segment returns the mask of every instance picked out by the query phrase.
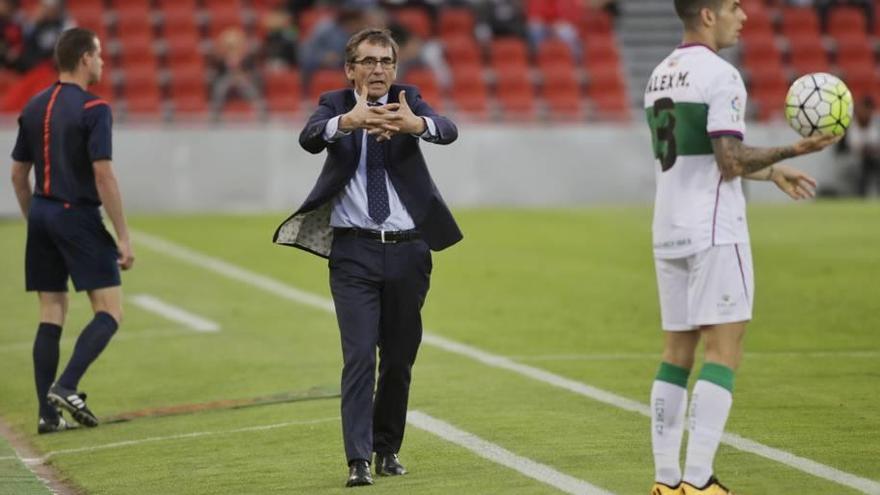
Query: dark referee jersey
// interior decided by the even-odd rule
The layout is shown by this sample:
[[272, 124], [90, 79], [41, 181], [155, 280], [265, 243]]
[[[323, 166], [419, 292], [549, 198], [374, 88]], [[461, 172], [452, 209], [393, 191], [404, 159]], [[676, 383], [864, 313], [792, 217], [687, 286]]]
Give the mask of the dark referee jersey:
[[33, 162], [35, 169], [35, 196], [42, 197], [75, 205], [101, 205], [94, 177], [93, 161], [112, 159], [112, 116], [109, 104], [75, 84], [57, 82], [31, 99], [25, 107], [19, 119], [19, 134], [11, 157], [18, 162]]

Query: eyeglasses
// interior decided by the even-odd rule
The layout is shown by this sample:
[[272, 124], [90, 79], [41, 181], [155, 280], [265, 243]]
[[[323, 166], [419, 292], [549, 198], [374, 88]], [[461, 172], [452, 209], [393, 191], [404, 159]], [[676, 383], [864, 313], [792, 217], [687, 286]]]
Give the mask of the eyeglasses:
[[386, 70], [393, 70], [396, 65], [396, 60], [391, 58], [387, 58], [377, 59], [373, 57], [367, 57], [360, 60], [354, 60], [349, 63], [354, 64], [358, 64], [369, 70], [374, 70], [379, 63]]

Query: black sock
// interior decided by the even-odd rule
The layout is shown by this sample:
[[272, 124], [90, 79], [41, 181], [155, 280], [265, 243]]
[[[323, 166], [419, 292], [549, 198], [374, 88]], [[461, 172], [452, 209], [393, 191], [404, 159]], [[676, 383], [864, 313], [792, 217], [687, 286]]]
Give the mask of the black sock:
[[60, 386], [76, 391], [80, 380], [90, 365], [101, 353], [117, 329], [119, 323], [107, 312], [98, 312], [93, 319], [84, 329], [77, 340], [72, 357], [58, 381]]
[[57, 419], [58, 415], [54, 407], [49, 404], [46, 398], [49, 389], [55, 378], [58, 366], [59, 356], [59, 343], [62, 331], [61, 327], [52, 323], [41, 322], [36, 333], [33, 349], [34, 374], [40, 417], [53, 421]]

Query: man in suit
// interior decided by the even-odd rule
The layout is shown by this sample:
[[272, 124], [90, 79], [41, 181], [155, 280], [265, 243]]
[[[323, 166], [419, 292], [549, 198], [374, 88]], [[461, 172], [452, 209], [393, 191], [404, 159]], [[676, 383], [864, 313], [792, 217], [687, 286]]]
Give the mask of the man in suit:
[[[299, 137], [301, 146], [312, 154], [327, 150], [327, 158], [316, 184], [303, 205], [277, 229], [273, 242], [300, 248], [329, 259], [330, 283], [340, 331], [344, 363], [342, 375], [342, 427], [349, 472], [346, 486], [371, 485], [370, 460], [374, 452], [376, 475], [394, 476], [407, 473], [397, 457], [403, 439], [411, 374], [422, 333], [420, 312], [428, 290], [432, 264], [430, 250], [441, 250], [461, 240], [461, 232], [433, 182], [419, 148], [419, 140], [446, 145], [457, 139], [457, 128], [450, 120], [435, 113], [413, 86], [394, 85], [398, 47], [387, 30], [365, 29], [353, 35], [346, 46], [345, 74], [353, 87], [325, 93]], [[378, 387], [375, 380], [377, 346], [379, 350]]]

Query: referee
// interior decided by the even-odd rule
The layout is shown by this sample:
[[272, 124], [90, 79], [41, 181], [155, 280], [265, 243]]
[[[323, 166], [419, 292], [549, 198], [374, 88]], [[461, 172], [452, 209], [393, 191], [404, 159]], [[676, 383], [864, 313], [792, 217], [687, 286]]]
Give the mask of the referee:
[[[96, 35], [88, 30], [74, 27], [60, 36], [55, 49], [55, 59], [60, 72], [59, 80], [29, 101], [19, 119], [19, 132], [13, 152], [12, 180], [19, 205], [28, 223], [25, 263], [26, 290], [38, 292], [40, 320], [33, 348], [34, 372], [39, 410], [38, 434], [49, 433], [70, 428], [59, 412], [66, 409], [81, 426], [98, 426], [98, 419], [85, 404], [86, 394], [77, 392], [79, 382], [91, 363], [98, 357], [116, 331], [122, 316], [121, 270], [131, 269], [134, 259], [118, 187], [111, 163], [111, 109], [106, 101], [88, 92], [87, 87], [99, 81], [102, 73], [101, 45]], [[67, 286], [69, 277], [77, 291], [87, 291], [95, 316], [80, 334], [69, 362], [56, 381], [59, 358], [59, 342], [68, 306]], [[115, 241], [104, 226], [99, 208], [102, 204], [117, 234]], [[29, 174], [33, 167], [36, 186], [32, 189]]]

